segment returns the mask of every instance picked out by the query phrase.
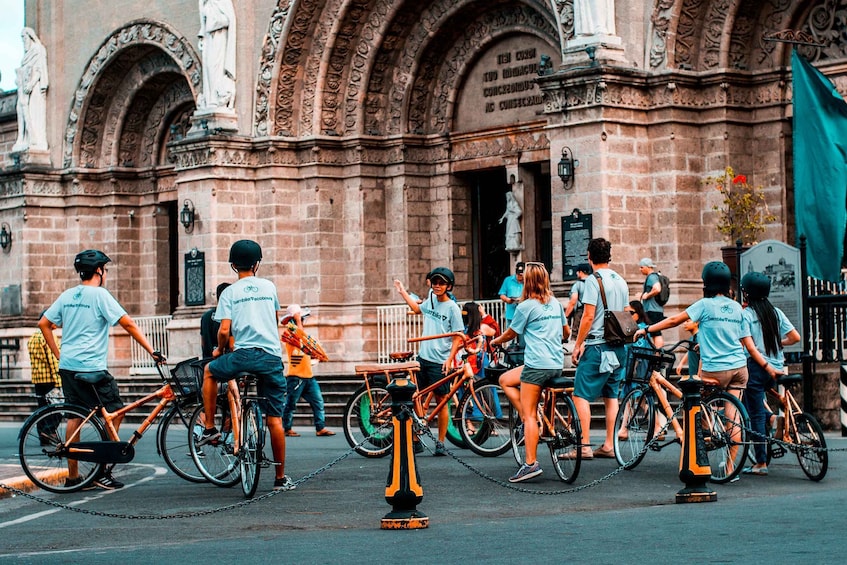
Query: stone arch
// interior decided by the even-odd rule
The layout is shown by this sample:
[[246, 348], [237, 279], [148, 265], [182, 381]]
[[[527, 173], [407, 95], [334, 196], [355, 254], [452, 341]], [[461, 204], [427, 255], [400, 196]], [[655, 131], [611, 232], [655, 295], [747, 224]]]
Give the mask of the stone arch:
[[[153, 163], [158, 153], [143, 136], [151, 131], [147, 115], [165, 101], [170, 101], [171, 109], [159, 109], [160, 115], [174, 115], [175, 109], [196, 100], [201, 78], [199, 59], [188, 41], [165, 24], [137, 19], [112, 33], [102, 44], [87, 66], [74, 94], [66, 130], [63, 162], [65, 167], [78, 166], [96, 168], [107, 166], [139, 166], [141, 162]], [[164, 139], [159, 132], [155, 139]]]

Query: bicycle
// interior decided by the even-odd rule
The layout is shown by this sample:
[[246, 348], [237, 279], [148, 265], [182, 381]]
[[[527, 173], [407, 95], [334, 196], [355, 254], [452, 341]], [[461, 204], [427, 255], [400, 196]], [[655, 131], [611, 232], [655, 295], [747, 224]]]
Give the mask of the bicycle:
[[[130, 462], [134, 457], [134, 447], [157, 417], [167, 409], [159, 424], [157, 432], [157, 450], [171, 470], [181, 478], [194, 482], [206, 481], [188, 457], [190, 429], [188, 415], [199, 402], [200, 381], [202, 370], [197, 359], [190, 359], [177, 364], [167, 377], [160, 363], [155, 364], [164, 386], [140, 399], [113, 412], [109, 412], [101, 405], [90, 409], [68, 403], [52, 404], [36, 410], [24, 423], [19, 433], [19, 459], [24, 472], [34, 484], [47, 491], [58, 493], [74, 492], [89, 487], [109, 465]], [[129, 442], [121, 442], [114, 421], [155, 399], [159, 402], [133, 434]], [[77, 468], [80, 481], [68, 485], [69, 465]], [[38, 432], [47, 423], [57, 425], [55, 433]], [[68, 420], [81, 422], [75, 431], [68, 432]]]
[[[664, 368], [672, 366], [675, 359], [673, 352], [681, 348], [690, 348], [693, 342], [684, 340], [663, 348], [656, 348], [648, 341], [650, 348], [632, 346], [628, 354], [625, 382], [633, 387], [624, 397], [615, 421], [614, 438], [614, 449], [617, 462], [627, 470], [632, 470], [644, 459], [647, 450], [659, 451], [672, 444], [681, 443], [683, 431], [663, 391], [678, 399], [682, 398], [682, 391], [667, 380], [661, 373]], [[699, 422], [703, 429], [703, 437], [711, 471], [710, 481], [717, 483], [730, 482], [740, 473], [749, 448], [747, 433], [749, 429], [749, 417], [740, 399], [722, 389], [716, 379], [702, 378], [702, 391]], [[661, 437], [654, 439], [657, 400], [675, 433], [675, 437], [663, 443]]]
[[[571, 396], [575, 379], [562, 376], [550, 380], [543, 386], [538, 406], [539, 444], [546, 443], [549, 448], [553, 464], [557, 474], [561, 480], [569, 484], [574, 482], [578, 476], [582, 460], [581, 437], [581, 425]], [[523, 440], [522, 423], [518, 410], [510, 404], [509, 414], [510, 438], [513, 454], [518, 466], [525, 462], [525, 446]]]
[[[196, 441], [201, 436], [197, 432], [190, 444], [191, 455], [198, 469], [207, 480], [216, 486], [231, 487], [240, 481], [245, 498], [252, 498], [257, 490], [261, 469], [275, 463], [264, 454], [266, 428], [261, 406], [265, 399], [251, 392], [251, 388], [257, 386], [258, 377], [249, 373], [242, 373], [230, 382], [221, 384], [222, 392], [218, 395], [213, 425], [221, 431], [221, 436], [218, 440], [199, 446]], [[202, 430], [206, 426], [202, 403], [191, 417], [190, 425], [192, 430]]]
[[767, 395], [776, 402], [782, 415], [778, 417], [775, 436], [768, 435], [763, 439], [767, 444], [767, 461], [769, 465], [772, 458], [782, 458], [786, 453], [786, 449], [797, 456], [800, 467], [810, 480], [819, 481], [824, 478], [828, 469], [828, 455], [826, 451], [826, 442], [820, 423], [812, 414], [802, 411], [790, 390], [794, 386], [800, 384], [803, 379], [802, 374], [780, 375], [776, 380], [778, 391], [771, 388], [767, 390]]
[[[418, 434], [430, 425], [440, 410], [446, 405], [451, 416], [446, 438], [457, 447], [467, 447], [481, 456], [496, 456], [508, 450], [509, 444], [506, 421], [498, 407], [507, 401], [498, 382], [485, 379], [476, 380], [470, 371], [465, 371], [466, 356], [462, 365], [434, 383], [413, 394], [414, 418]], [[385, 388], [389, 381], [399, 377], [407, 378], [417, 384], [418, 363], [409, 361], [411, 352], [391, 355], [398, 363], [356, 366], [356, 373], [363, 376], [365, 384], [352, 395], [345, 408], [343, 427], [347, 441], [358, 453], [367, 457], [382, 457], [388, 454], [393, 443], [392, 430], [391, 396]], [[435, 397], [434, 390], [446, 383], [452, 383], [450, 390], [434, 408], [429, 409]], [[412, 338], [409, 342], [457, 336], [465, 337], [460, 331], [421, 338]]]

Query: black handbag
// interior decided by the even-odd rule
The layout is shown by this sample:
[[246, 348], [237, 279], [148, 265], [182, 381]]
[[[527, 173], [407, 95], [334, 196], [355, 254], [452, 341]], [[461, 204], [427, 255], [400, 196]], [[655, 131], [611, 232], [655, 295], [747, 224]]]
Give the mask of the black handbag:
[[630, 313], [623, 311], [612, 311], [608, 309], [603, 282], [599, 273], [593, 273], [597, 279], [599, 287], [601, 299], [604, 307], [604, 339], [609, 346], [617, 346], [632, 343], [634, 334], [638, 330], [638, 326]]

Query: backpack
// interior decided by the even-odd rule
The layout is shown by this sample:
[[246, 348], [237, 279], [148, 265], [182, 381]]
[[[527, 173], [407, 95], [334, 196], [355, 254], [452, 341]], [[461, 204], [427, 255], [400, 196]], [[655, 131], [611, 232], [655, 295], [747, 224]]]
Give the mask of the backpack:
[[656, 302], [661, 306], [664, 306], [668, 302], [670, 294], [670, 282], [668, 277], [659, 272], [655, 274], [657, 274], [661, 287], [659, 294], [655, 298]]

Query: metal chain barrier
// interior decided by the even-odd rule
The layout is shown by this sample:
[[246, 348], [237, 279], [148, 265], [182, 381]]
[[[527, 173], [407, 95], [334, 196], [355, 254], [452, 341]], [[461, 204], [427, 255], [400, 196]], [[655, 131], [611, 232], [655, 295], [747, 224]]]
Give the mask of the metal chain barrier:
[[[260, 496], [224, 506], [206, 510], [158, 515], [148, 514], [136, 515], [105, 512], [81, 508], [46, 499], [7, 485], [0, 483], [0, 487], [9, 491], [16, 495], [57, 508], [87, 515], [132, 520], [161, 520], [190, 518], [204, 516], [241, 508], [270, 498], [284, 492], [283, 490], [274, 490]], [[292, 483], [296, 486], [303, 484], [325, 472], [350, 456], [355, 450], [354, 446], [325, 465], [297, 480]], [[372, 435], [358, 443], [356, 447], [360, 446], [382, 431], [385, 426], [381, 426]]]
[[[558, 495], [576, 493], [596, 486], [614, 477], [624, 470], [629, 463], [620, 466], [609, 473], [584, 485], [567, 489], [551, 491], [543, 491], [528, 489], [500, 479], [493, 477], [474, 467], [441, 444], [447, 454], [458, 463], [470, 471], [483, 479], [513, 491], [529, 494], [542, 495]], [[682, 406], [680, 405], [673, 414], [673, 418], [669, 419], [659, 433], [652, 438], [631, 461], [641, 456], [659, 441], [658, 436], [665, 434], [673, 419], [681, 412]], [[438, 445], [440, 443], [429, 428], [420, 418], [406, 407], [403, 407], [412, 417], [417, 429]], [[582, 448], [579, 444], [576, 448]]]
[[847, 447], [843, 448], [827, 448], [789, 442], [755, 431], [749, 427], [745, 427], [744, 430], [749, 434], [759, 439], [764, 439], [766, 445], [772, 443], [780, 446], [793, 452], [800, 451], [826, 452], [827, 453], [840, 452], [847, 451]]

